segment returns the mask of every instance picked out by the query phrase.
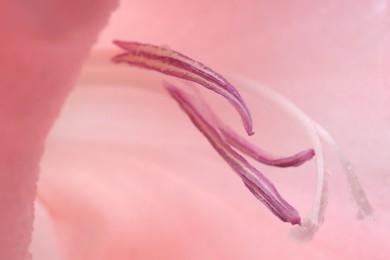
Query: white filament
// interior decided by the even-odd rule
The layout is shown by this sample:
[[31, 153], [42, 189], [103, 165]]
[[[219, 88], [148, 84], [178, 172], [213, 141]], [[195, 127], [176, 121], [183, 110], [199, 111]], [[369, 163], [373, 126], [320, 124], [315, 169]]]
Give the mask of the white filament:
[[319, 134], [329, 145], [334, 151], [338, 156], [346, 177], [352, 197], [358, 209], [358, 218], [363, 218], [367, 217], [372, 216], [373, 210], [368, 200], [362, 187], [361, 186], [357, 176], [353, 167], [343, 150], [340, 148], [332, 137], [324, 128], [317, 124], [316, 126]]
[[339, 147], [331, 135], [321, 126], [313, 120], [290, 101], [282, 96], [278, 93], [255, 82], [237, 76], [237, 81], [251, 88], [251, 90], [259, 93], [282, 107], [288, 111], [298, 119], [306, 129], [311, 139], [316, 153], [317, 169], [317, 184], [315, 197], [311, 211], [303, 221], [301, 227], [294, 227], [289, 234], [295, 239], [299, 241], [307, 241], [311, 239], [319, 228], [323, 221], [327, 200], [327, 188], [326, 171], [324, 161], [324, 154], [320, 138], [326, 142], [329, 146], [337, 155], [343, 168], [349, 187], [352, 197], [358, 209], [358, 218], [364, 218], [372, 215], [372, 208], [361, 186], [357, 176], [352, 166], [343, 150]]

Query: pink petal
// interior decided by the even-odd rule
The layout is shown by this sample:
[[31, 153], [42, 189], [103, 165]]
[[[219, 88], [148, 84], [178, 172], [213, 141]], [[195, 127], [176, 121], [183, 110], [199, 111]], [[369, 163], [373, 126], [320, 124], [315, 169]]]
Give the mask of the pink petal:
[[49, 131], [60, 111], [61, 106], [73, 86], [75, 78], [90, 47], [96, 38], [98, 32], [106, 22], [110, 11], [113, 7], [113, 3], [108, 4], [104, 1], [87, 1], [94, 12], [85, 14], [87, 5], [73, 1], [0, 1], [0, 29], [1, 33], [0, 66], [0, 145], [0, 203], [1, 207], [0, 222], [0, 259], [9, 260], [24, 260], [28, 258], [28, 248], [30, 243], [33, 223], [35, 194], [41, 156], [43, 152], [45, 139]]

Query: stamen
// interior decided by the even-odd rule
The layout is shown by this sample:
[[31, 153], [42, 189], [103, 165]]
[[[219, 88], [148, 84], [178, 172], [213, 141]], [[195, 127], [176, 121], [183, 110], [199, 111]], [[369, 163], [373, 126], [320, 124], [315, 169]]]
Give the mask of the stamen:
[[[274, 102], [288, 111], [299, 120], [306, 129], [312, 141], [314, 149], [308, 149], [289, 157], [279, 158], [270, 155], [254, 146], [225, 126], [209, 111], [204, 111], [208, 104], [202, 103], [199, 107], [194, 104], [198, 99], [192, 100], [171, 84], [164, 83], [169, 92], [176, 100], [197, 127], [206, 137], [221, 156], [243, 180], [246, 187], [276, 215], [283, 221], [301, 225], [292, 230], [291, 234], [300, 241], [306, 241], [312, 238], [323, 222], [327, 201], [327, 177], [321, 140], [326, 141], [339, 157], [348, 181], [350, 189], [359, 211], [358, 216], [363, 217], [372, 215], [372, 209], [353, 169], [345, 154], [325, 130], [287, 99], [275, 92], [243, 77], [236, 77], [239, 82], [252, 89], [255, 95], [259, 94]], [[153, 70], [200, 84], [220, 94], [229, 100], [239, 113], [248, 134], [253, 134], [252, 127], [252, 121], [247, 107], [236, 89], [220, 75], [200, 63], [189, 58], [168, 48], [145, 44], [115, 41], [116, 45], [126, 50], [126, 53], [118, 55], [111, 60], [117, 63], [124, 62], [136, 66]], [[313, 205], [307, 217], [301, 222], [297, 211], [286, 202], [279, 194], [271, 182], [239, 154], [233, 148], [242, 152], [263, 163], [280, 167], [297, 166], [310, 159], [316, 154], [317, 168], [317, 186]]]
[[202, 100], [198, 99], [195, 101], [200, 103], [200, 105], [196, 106], [190, 97], [170, 83], [164, 82], [163, 84], [166, 88], [171, 96], [177, 101], [180, 106], [190, 118], [193, 123], [203, 134], [214, 148], [220, 155], [241, 178], [246, 186], [258, 200], [259, 200], [281, 220], [293, 224], [300, 224], [300, 218], [298, 212], [289, 204], [283, 199], [274, 186], [266, 177], [230, 146], [223, 136], [218, 128], [213, 123], [213, 121], [208, 118], [207, 119], [208, 113], [200, 113], [201, 110], [205, 110], [207, 105], [203, 105]]
[[[207, 113], [214, 125], [218, 128], [220, 132], [229, 144], [238, 150], [247, 155], [251, 157], [259, 162], [270, 166], [281, 167], [297, 167], [310, 160], [314, 157], [315, 153], [313, 149], [309, 149], [299, 152], [292, 156], [284, 157], [276, 156], [269, 153], [265, 151], [254, 145], [238, 134], [232, 129], [222, 122], [222, 121], [210, 108], [206, 102], [202, 102], [203, 113]], [[195, 99], [198, 100], [203, 100], [203, 99], [199, 92], [194, 88], [190, 82], [186, 82], [192, 89], [196, 95]]]
[[314, 149], [308, 149], [300, 152], [294, 155], [287, 157], [278, 157], [271, 155], [259, 148], [255, 146], [240, 136], [227, 126], [222, 126], [220, 123], [218, 126], [228, 143], [240, 151], [260, 162], [267, 165], [281, 167], [296, 167], [313, 158], [315, 154]]
[[134, 42], [114, 41], [115, 44], [127, 52], [117, 55], [111, 60], [116, 63], [125, 63], [139, 67], [156, 71], [172, 76], [195, 82], [225, 97], [234, 107], [237, 110], [241, 117], [243, 124], [248, 135], [254, 135], [251, 116], [249, 110], [236, 88], [231, 84], [222, 76], [201, 63], [194, 60], [165, 46], [158, 46]]

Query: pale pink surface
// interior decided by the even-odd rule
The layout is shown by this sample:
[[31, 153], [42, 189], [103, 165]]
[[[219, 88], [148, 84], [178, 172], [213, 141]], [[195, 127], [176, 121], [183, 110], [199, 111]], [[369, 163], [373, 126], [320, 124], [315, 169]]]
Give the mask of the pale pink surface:
[[43, 151], [45, 138], [52, 125], [67, 94], [71, 89], [83, 60], [87, 55], [89, 48], [96, 39], [97, 33], [107, 20], [109, 12], [113, 5], [105, 1], [88, 1], [97, 11], [88, 16], [91, 22], [84, 23], [81, 27], [80, 20], [85, 18], [84, 9], [77, 1], [44, 1], [0, 1], [0, 25], [1, 37], [0, 60], [0, 169], [0, 203], [1, 207], [0, 222], [0, 260], [23, 260], [27, 258], [33, 221], [33, 206], [39, 169], [39, 162]]
[[[81, 87], [74, 92], [47, 145], [47, 151], [42, 164], [42, 178], [39, 191], [41, 202], [50, 214], [54, 232], [44, 226], [37, 230], [33, 248], [39, 248], [40, 237], [57, 236], [61, 252], [56, 259], [286, 259], [386, 259], [390, 253], [389, 246], [389, 178], [390, 131], [389, 54], [389, 1], [326, 1], [314, 3], [310, 1], [190, 1], [151, 1], [123, 1], [96, 48], [108, 48], [113, 38], [169, 45], [213, 67], [249, 76], [287, 96], [332, 133], [346, 151], [355, 166], [375, 210], [375, 221], [357, 221], [346, 191], [346, 184], [335, 159], [329, 156], [329, 165], [332, 171], [329, 206], [324, 225], [311, 243], [298, 245], [285, 238], [287, 228], [258, 204], [212, 150], [172, 101], [165, 94], [126, 87]], [[276, 112], [265, 113], [255, 96], [244, 95], [253, 111], [257, 144], [288, 154], [306, 146], [308, 142], [298, 127]], [[265, 167], [286, 196], [305, 214], [310, 206], [315, 178], [313, 163], [300, 168], [281, 172]], [[289, 145], [279, 141], [288, 139], [289, 135], [294, 135]], [[42, 250], [35, 249], [37, 256]]]

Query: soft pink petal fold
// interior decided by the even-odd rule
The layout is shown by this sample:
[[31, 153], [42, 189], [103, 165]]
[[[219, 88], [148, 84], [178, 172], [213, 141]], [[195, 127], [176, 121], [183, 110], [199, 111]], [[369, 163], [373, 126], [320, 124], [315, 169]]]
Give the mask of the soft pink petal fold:
[[[0, 60], [0, 201], [1, 208], [0, 221], [0, 259], [9, 260], [25, 260], [28, 256], [28, 247], [30, 243], [34, 213], [33, 206], [39, 169], [39, 163], [44, 147], [45, 138], [59, 112], [66, 96], [72, 88], [78, 71], [87, 55], [90, 47], [96, 39], [98, 32], [107, 20], [109, 12], [113, 7], [113, 1], [83, 1], [83, 5], [78, 1], [0, 1], [0, 25], [1, 37]], [[87, 11], [94, 8], [93, 14]]]

